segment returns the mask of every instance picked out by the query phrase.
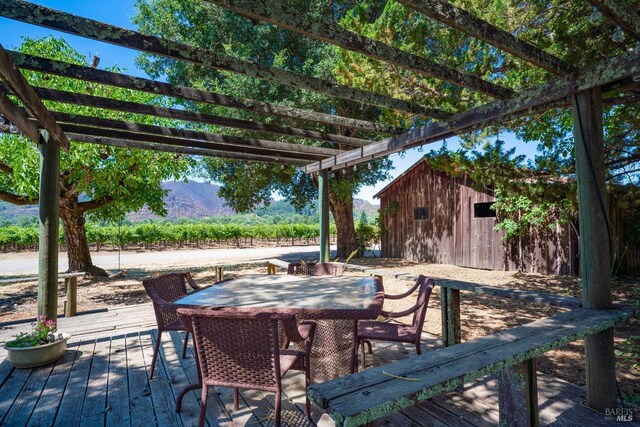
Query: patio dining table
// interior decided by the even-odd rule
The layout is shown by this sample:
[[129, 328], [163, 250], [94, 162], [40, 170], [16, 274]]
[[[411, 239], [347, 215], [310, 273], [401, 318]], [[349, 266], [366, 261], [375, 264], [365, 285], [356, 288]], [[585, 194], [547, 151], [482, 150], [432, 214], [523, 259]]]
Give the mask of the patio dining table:
[[376, 319], [381, 310], [384, 298], [383, 286], [379, 279], [368, 277], [342, 276], [315, 276], [269, 275], [258, 274], [244, 276], [229, 280], [190, 294], [174, 302], [178, 306], [189, 307], [233, 308], [265, 311], [294, 313], [299, 320], [316, 320], [317, 326], [311, 357], [311, 372], [313, 381], [321, 382], [351, 373], [355, 367], [355, 334], [357, 321], [361, 319]]

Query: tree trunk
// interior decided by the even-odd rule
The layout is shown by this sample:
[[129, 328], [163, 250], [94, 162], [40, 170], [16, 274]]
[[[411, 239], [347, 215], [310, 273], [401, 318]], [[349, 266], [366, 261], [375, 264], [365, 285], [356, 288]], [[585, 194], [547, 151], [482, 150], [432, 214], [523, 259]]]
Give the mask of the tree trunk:
[[89, 248], [85, 227], [85, 220], [76, 198], [72, 199], [66, 199], [61, 203], [60, 210], [60, 217], [62, 221], [65, 242], [66, 242], [69, 267], [69, 271], [83, 271], [92, 276], [108, 276], [105, 270], [99, 267], [93, 265]]
[[353, 251], [357, 250], [358, 248], [353, 217], [353, 196], [351, 195], [339, 199], [329, 190], [329, 197], [331, 212], [335, 222], [337, 234], [337, 256], [342, 261], [346, 261]]

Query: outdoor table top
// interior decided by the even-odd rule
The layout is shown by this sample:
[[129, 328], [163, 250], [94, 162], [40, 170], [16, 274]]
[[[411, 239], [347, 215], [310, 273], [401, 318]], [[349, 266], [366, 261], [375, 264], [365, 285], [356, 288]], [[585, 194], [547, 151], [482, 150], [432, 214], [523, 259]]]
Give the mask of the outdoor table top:
[[256, 309], [261, 308], [270, 311], [285, 311], [303, 315], [307, 318], [350, 318], [354, 319], [375, 318], [381, 310], [384, 297], [382, 285], [379, 280], [371, 277], [337, 276], [307, 276], [254, 274], [228, 280], [190, 294], [174, 302], [174, 304], [181, 306], [217, 307], [215, 308], [232, 307]]

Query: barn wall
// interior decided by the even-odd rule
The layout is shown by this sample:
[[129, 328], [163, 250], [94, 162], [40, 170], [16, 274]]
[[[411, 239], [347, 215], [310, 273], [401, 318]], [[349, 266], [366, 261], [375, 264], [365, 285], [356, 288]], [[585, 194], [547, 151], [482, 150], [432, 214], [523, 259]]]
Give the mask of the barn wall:
[[[383, 230], [381, 247], [383, 256], [401, 258], [422, 262], [450, 264], [466, 267], [495, 270], [515, 270], [550, 274], [577, 275], [576, 236], [571, 225], [556, 224], [555, 229], [542, 230], [508, 243], [504, 239], [504, 232], [494, 230], [497, 218], [474, 218], [474, 203], [493, 202], [495, 197], [489, 191], [481, 192], [474, 190], [468, 178], [453, 178], [444, 173], [432, 170], [426, 162], [422, 162], [380, 194]], [[429, 215], [428, 220], [414, 220], [415, 207], [428, 207]]]

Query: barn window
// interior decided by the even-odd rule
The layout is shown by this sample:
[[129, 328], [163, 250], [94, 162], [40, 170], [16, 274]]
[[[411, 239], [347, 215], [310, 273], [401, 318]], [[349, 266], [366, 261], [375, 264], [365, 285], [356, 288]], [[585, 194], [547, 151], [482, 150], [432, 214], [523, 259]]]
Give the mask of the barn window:
[[494, 207], [494, 202], [487, 202], [483, 203], [474, 203], [474, 217], [479, 218], [496, 217], [496, 211]]
[[418, 208], [414, 208], [414, 220], [427, 220], [429, 216], [427, 207], [416, 207]]

